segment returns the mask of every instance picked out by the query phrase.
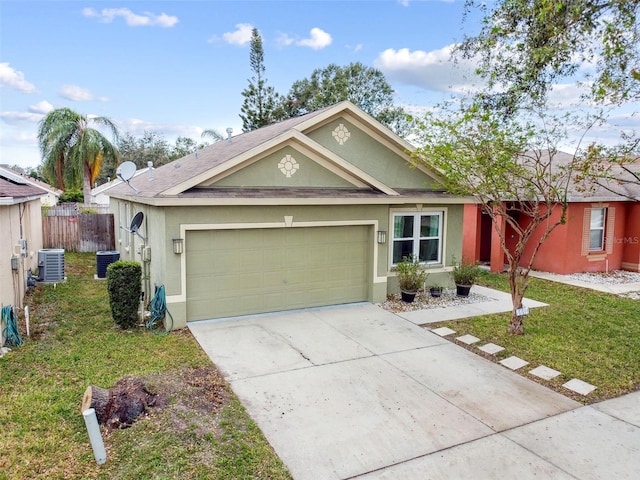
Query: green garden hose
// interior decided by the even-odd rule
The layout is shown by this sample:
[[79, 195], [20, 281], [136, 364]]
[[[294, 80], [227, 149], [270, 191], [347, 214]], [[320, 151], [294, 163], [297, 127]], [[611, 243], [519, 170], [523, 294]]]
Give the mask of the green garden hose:
[[155, 334], [160, 335], [168, 334], [173, 329], [173, 318], [166, 305], [165, 285], [155, 286], [155, 293], [149, 304], [150, 312], [151, 316], [147, 324], [147, 328]]
[[18, 327], [18, 319], [11, 305], [3, 306], [1, 313], [2, 322], [5, 326], [3, 331], [3, 335], [5, 338], [5, 343], [10, 346], [15, 347], [20, 347], [24, 343], [20, 335]]

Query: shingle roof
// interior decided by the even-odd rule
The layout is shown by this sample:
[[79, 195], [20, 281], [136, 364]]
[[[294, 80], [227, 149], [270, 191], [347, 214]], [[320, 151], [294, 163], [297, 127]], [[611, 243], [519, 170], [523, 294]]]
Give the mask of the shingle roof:
[[58, 196], [62, 194], [62, 190], [56, 188], [44, 182], [40, 181], [36, 179], [22, 174], [12, 169], [5, 166], [0, 166], [0, 176], [6, 179], [11, 180], [17, 181], [18, 183], [23, 182], [40, 188], [44, 190], [48, 193]]
[[32, 197], [38, 197], [46, 194], [46, 191], [38, 187], [24, 183], [18, 183], [8, 179], [0, 175], [0, 197], [7, 198], [22, 199]]
[[[225, 140], [217, 142], [191, 154], [154, 169], [153, 182], [150, 182], [142, 176], [132, 179], [130, 183], [141, 193], [137, 195], [144, 197], [153, 197], [176, 185], [183, 183], [265, 143], [292, 129], [296, 126], [321, 114], [332, 107], [327, 107], [302, 116], [289, 119], [235, 136], [229, 141]], [[131, 194], [131, 189], [125, 185], [116, 185], [110, 191], [110, 195]]]

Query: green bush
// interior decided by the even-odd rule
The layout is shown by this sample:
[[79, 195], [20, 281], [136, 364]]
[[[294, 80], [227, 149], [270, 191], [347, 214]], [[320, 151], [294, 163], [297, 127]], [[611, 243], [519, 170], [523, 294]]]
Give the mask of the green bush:
[[63, 194], [61, 194], [59, 198], [59, 202], [63, 203], [68, 202], [74, 203], [75, 202], [80, 203], [84, 203], [84, 196], [82, 190], [65, 190]]
[[419, 260], [416, 255], [404, 256], [403, 260], [396, 265], [396, 270], [400, 289], [406, 292], [411, 292], [416, 291], [423, 287], [427, 277], [427, 273], [425, 272], [420, 264]]
[[[470, 263], [464, 259], [461, 263], [454, 266], [452, 273], [453, 280], [456, 285], [474, 285], [478, 277], [483, 271], [474, 263]], [[454, 263], [455, 263], [455, 259], [452, 259]]]
[[132, 261], [124, 261], [120, 260], [110, 264], [107, 268], [107, 285], [112, 316], [116, 324], [125, 330], [136, 326], [139, 322], [139, 304], [141, 296], [141, 267], [140, 263]]

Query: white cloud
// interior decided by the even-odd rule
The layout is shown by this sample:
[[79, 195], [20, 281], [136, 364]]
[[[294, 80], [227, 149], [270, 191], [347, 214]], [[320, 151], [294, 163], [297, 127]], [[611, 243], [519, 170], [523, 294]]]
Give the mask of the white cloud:
[[66, 85], [62, 87], [59, 93], [60, 96], [69, 100], [76, 101], [91, 101], [95, 100], [104, 102], [109, 100], [105, 97], [99, 97], [94, 94], [89, 90], [78, 86], [72, 85]]
[[116, 17], [122, 17], [127, 25], [132, 27], [147, 26], [158, 26], [164, 28], [170, 28], [176, 25], [180, 21], [177, 17], [162, 13], [158, 15], [150, 12], [144, 12], [138, 15], [127, 8], [118, 8], [102, 9], [99, 12], [91, 8], [84, 8], [82, 11], [83, 16], [90, 18], [97, 18], [104, 23], [111, 23]]
[[6, 86], [20, 91], [24, 93], [32, 93], [36, 92], [36, 87], [31, 83], [25, 80], [23, 72], [13, 69], [8, 62], [0, 63], [0, 86]]
[[276, 39], [276, 44], [280, 46], [285, 46], [283, 47], [289, 46], [293, 44], [295, 40], [291, 37], [285, 33], [279, 33], [277, 38]]
[[43, 114], [34, 113], [26, 112], [7, 111], [3, 112], [0, 112], [0, 117], [5, 123], [13, 125], [24, 122], [38, 123], [43, 117]]
[[222, 35], [223, 40], [227, 43], [240, 46], [250, 43], [252, 35], [252, 31], [254, 27], [250, 24], [236, 24], [236, 30], [231, 32], [227, 32]]
[[300, 40], [296, 42], [296, 45], [308, 47], [314, 50], [319, 50], [324, 48], [328, 46], [332, 43], [332, 38], [330, 34], [319, 28], [315, 27], [311, 29], [309, 38]]
[[554, 84], [549, 92], [548, 101], [548, 106], [553, 109], [564, 109], [581, 106], [581, 107], [594, 105], [591, 103], [585, 106], [585, 102], [582, 97], [590, 92], [591, 84], [568, 83], [564, 84]]
[[54, 109], [53, 105], [46, 101], [42, 101], [30, 106], [29, 105], [28, 110], [32, 113], [43, 114], [43, 115], [48, 113], [52, 110]]
[[391, 48], [381, 52], [373, 64], [391, 80], [410, 85], [414, 85], [419, 87], [438, 92], [465, 93], [476, 90], [483, 84], [482, 79], [475, 74], [475, 66], [473, 62], [468, 60], [454, 62], [451, 58], [451, 53], [455, 45], [449, 45], [440, 49], [427, 52], [419, 50], [414, 51], [404, 48], [397, 50]]

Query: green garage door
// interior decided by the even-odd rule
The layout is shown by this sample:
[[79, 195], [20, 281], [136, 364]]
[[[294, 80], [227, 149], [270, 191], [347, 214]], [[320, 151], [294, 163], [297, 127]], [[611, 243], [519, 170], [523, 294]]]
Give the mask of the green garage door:
[[341, 226], [333, 227], [199, 231], [188, 232], [186, 237], [187, 317], [188, 321], [362, 301], [368, 300], [371, 274], [369, 265], [371, 237], [369, 226]]

